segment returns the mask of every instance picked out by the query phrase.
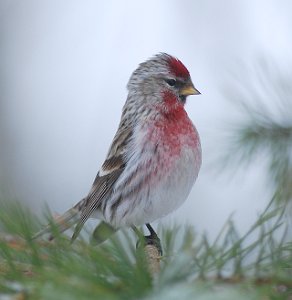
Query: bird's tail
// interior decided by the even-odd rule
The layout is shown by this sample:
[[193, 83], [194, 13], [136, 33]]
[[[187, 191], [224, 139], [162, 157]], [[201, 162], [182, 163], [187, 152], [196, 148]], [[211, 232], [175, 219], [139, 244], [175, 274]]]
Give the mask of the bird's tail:
[[48, 233], [50, 233], [49, 240], [52, 240], [54, 237], [52, 232], [54, 231], [63, 232], [71, 227], [77, 223], [80, 219], [81, 212], [80, 211], [77, 207], [73, 207], [67, 211], [62, 215], [55, 218], [52, 222], [52, 223], [47, 225], [33, 236], [32, 239], [35, 239], [40, 237]]

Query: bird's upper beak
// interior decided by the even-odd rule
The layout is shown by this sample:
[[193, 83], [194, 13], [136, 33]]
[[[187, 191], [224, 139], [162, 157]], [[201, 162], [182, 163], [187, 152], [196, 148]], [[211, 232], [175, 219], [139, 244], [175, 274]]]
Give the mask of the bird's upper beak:
[[191, 82], [187, 84], [180, 89], [180, 95], [185, 96], [193, 95], [197, 95], [201, 94], [194, 86], [192, 82]]

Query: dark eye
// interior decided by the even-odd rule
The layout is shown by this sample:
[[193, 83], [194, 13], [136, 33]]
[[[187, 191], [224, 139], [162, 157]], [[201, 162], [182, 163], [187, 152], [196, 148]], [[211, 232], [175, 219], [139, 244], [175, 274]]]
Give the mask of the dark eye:
[[176, 80], [174, 79], [167, 79], [165, 80], [168, 85], [171, 86], [175, 86], [176, 84]]

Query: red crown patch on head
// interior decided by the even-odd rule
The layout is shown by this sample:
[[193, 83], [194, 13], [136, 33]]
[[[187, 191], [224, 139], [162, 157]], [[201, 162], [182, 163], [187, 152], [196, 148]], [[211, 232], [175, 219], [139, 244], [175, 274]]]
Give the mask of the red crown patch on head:
[[178, 59], [174, 57], [170, 56], [169, 55], [169, 60], [168, 58], [170, 70], [175, 76], [180, 77], [186, 78], [190, 76], [189, 72], [182, 62]]

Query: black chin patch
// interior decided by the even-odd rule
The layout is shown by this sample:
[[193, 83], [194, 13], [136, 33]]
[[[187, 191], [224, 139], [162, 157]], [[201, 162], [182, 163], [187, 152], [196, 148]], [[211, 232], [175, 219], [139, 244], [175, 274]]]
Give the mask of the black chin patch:
[[185, 104], [186, 102], [186, 96], [184, 95], [180, 95], [179, 97], [182, 104]]

